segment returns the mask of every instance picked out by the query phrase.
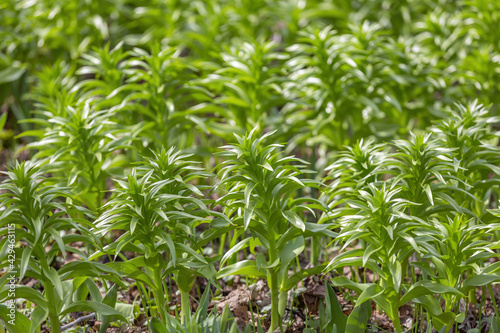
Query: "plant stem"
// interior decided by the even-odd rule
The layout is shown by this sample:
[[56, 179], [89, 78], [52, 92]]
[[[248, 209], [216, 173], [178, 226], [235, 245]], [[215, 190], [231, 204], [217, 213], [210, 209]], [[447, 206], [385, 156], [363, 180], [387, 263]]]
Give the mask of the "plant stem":
[[58, 313], [57, 314], [56, 302], [54, 298], [54, 289], [49, 280], [45, 285], [45, 294], [47, 301], [49, 314], [50, 328], [50, 332], [53, 333], [59, 333], [62, 331], [61, 330]]
[[[469, 296], [469, 302], [472, 306], [476, 307], [477, 299], [476, 301], [475, 289], [471, 289], [469, 292], [468, 298]], [[473, 276], [472, 274], [468, 276]]]
[[220, 242], [219, 255], [223, 256], [225, 248], [226, 234], [223, 234], [221, 237]]
[[394, 328], [397, 333], [402, 333], [401, 325], [399, 317], [399, 312], [397, 308], [393, 312], [395, 313], [395, 317], [393, 318], [393, 322]]
[[[275, 268], [268, 268], [268, 281], [271, 292], [271, 324], [269, 328], [269, 332], [272, 332], [278, 327], [280, 319], [279, 308], [280, 307], [279, 300], [279, 291], [277, 273]], [[274, 233], [271, 231], [269, 236], [269, 246], [270, 244], [269, 253], [269, 259], [272, 264], [276, 259], [276, 249]]]
[[[278, 327], [280, 318], [279, 311], [279, 290], [277, 280], [277, 274], [273, 268], [270, 268], [268, 272], [268, 279], [270, 283], [271, 297], [271, 323], [269, 331], [271, 333]], [[272, 258], [270, 262], [273, 262]]]
[[190, 302], [190, 298], [189, 291], [182, 291], [181, 289], [181, 318], [182, 322], [185, 326], [186, 327], [188, 326], [188, 322], [190, 318], [191, 313]]
[[500, 325], [500, 316], [498, 308], [493, 291], [491, 284], [488, 284], [488, 288], [492, 302], [494, 306], [496, 317], [496, 318]]
[[310, 261], [312, 265], [316, 265], [317, 263], [317, 258], [316, 254], [317, 250], [317, 245], [318, 239], [315, 237], [311, 237], [311, 247], [310, 249], [311, 253], [311, 257]]
[[280, 317], [283, 317], [284, 315], [287, 303], [288, 295], [288, 291], [283, 289], [280, 289], [279, 294], [279, 305], [278, 312]]
[[483, 285], [481, 288], [481, 295], [480, 306], [478, 318], [478, 323], [479, 329], [481, 329], [482, 315], [483, 307], [485, 299], [485, 288]]
[[49, 312], [49, 317], [51, 332], [54, 333], [58, 333], [61, 331], [60, 328], [60, 324], [58, 315], [51, 312], [50, 314]]
[[[250, 314], [253, 332], [255, 333], [255, 325], [256, 321], [255, 321], [253, 313], [252, 300], [251, 296], [250, 294], [249, 302]], [[249, 284], [247, 279], [246, 283], [247, 289]]]
[[[167, 282], [166, 281], [162, 281], [163, 283], [163, 287], [165, 291], [165, 302], [168, 303], [171, 301], [169, 292], [171, 289], [167, 284]], [[170, 280], [169, 278], [169, 282], [170, 284]]]
[[154, 272], [155, 285], [155, 293], [158, 310], [161, 319], [164, 323], [166, 320], [166, 316], [165, 303], [166, 305], [163, 289], [163, 282], [161, 278], [161, 270], [158, 268], [153, 268]]
[[[137, 283], [137, 288], [139, 292], [139, 296], [141, 300], [143, 306], [145, 317], [148, 318], [150, 313], [151, 313], [150, 308], [148, 304], [147, 300], [145, 296], [146, 294], [144, 291], [144, 287], [142, 283], [138, 282]], [[151, 321], [147, 321], [147, 325], [150, 331], [151, 331]]]

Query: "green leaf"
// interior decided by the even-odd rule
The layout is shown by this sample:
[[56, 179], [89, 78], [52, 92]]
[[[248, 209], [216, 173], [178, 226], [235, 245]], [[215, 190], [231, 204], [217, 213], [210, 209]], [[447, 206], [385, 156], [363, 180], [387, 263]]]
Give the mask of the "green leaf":
[[383, 293], [383, 289], [378, 285], [370, 285], [369, 287], [364, 290], [363, 291], [359, 296], [356, 302], [355, 308], [356, 307], [357, 307], [363, 304], [364, 304], [365, 301], [374, 299], [378, 296], [379, 296]]
[[287, 210], [282, 213], [285, 218], [296, 227], [304, 232], [306, 228], [304, 223], [300, 217], [294, 212], [289, 210]]
[[249, 237], [239, 242], [230, 248], [229, 251], [226, 252], [220, 261], [220, 267], [222, 267], [227, 260], [237, 252], [246, 247], [248, 245], [246, 245], [252, 238], [253, 237]]
[[[109, 306], [113, 308], [115, 308], [117, 297], [117, 286], [115, 283], [108, 291], [105, 296], [102, 302], [104, 304]], [[99, 328], [99, 333], [105, 333], [111, 322], [111, 318], [110, 317], [105, 315], [97, 314], [100, 318], [102, 323], [101, 324]]]
[[303, 237], [298, 237], [286, 243], [280, 251], [279, 250], [280, 264], [281, 266], [279, 272], [279, 284], [288, 278], [288, 267], [292, 261], [302, 253], [305, 247], [305, 242]]
[[69, 313], [85, 311], [90, 312], [94, 312], [101, 315], [106, 316], [112, 316], [117, 319], [125, 321], [127, 320], [123, 316], [123, 315], [110, 306], [100, 302], [92, 301], [84, 300], [86, 301], [81, 301], [75, 302], [70, 305], [65, 309], [63, 311], [60, 315], [63, 316]]
[[264, 270], [262, 269], [267, 269], [276, 267], [279, 263], [280, 259], [278, 258], [273, 262], [272, 263], [268, 263], [264, 254], [260, 253], [259, 252], [256, 256], [256, 266], [259, 271]]
[[0, 303], [0, 318], [3, 322], [4, 326], [6, 327], [9, 333], [23, 333], [30, 332], [30, 322], [28, 318], [16, 310], [15, 309], [12, 313], [6, 305]]
[[233, 275], [241, 275], [253, 277], [266, 278], [267, 274], [257, 269], [255, 261], [251, 260], [244, 260], [237, 263], [223, 268], [219, 270], [217, 274], [217, 278], [219, 279], [226, 276]]
[[366, 249], [363, 254], [363, 259], [362, 263], [363, 267], [365, 266], [369, 259], [372, 254], [375, 253], [383, 247], [381, 246], [378, 247], [374, 244], [370, 244]]
[[299, 282], [310, 276], [321, 274], [324, 270], [325, 269], [325, 265], [321, 265], [315, 267], [306, 269], [302, 269], [298, 272], [287, 278], [283, 281], [282, 285], [282, 289], [287, 291], [291, 289], [296, 286]]
[[470, 277], [463, 281], [460, 290], [462, 293], [466, 293], [470, 290], [474, 288], [484, 286], [492, 283], [496, 283], [500, 282], [500, 276], [491, 274], [492, 275], [475, 275]]
[[371, 318], [371, 314], [372, 310], [370, 302], [365, 302], [359, 306], [356, 303], [356, 306], [347, 319], [346, 328], [345, 332], [354, 333], [363, 333], [367, 332], [367, 328], [369, 319]]
[[3, 129], [6, 123], [7, 119], [7, 113], [5, 112], [6, 113], [2, 113], [2, 115], [0, 117], [0, 132]]
[[337, 297], [332, 287], [327, 282], [326, 286], [325, 297], [326, 309], [326, 313], [325, 332], [332, 331], [335, 325], [338, 333], [344, 333], [346, 329], [347, 320], [347, 316], [343, 313], [339, 302]]
[[181, 268], [177, 274], [176, 279], [177, 284], [180, 291], [187, 292], [188, 292], [192, 289], [194, 282], [196, 278], [196, 274], [192, 271], [188, 269]]
[[49, 314], [48, 309], [39, 305], [37, 306], [36, 306], [31, 315], [31, 320], [30, 333], [36, 332], [41, 326], [41, 325], [47, 318]]
[[168, 248], [170, 252], [170, 258], [171, 256], [173, 266], [177, 265], [176, 264], [177, 256], [174, 242], [173, 241], [170, 236], [166, 232], [162, 230], [161, 232], [161, 236], [167, 245]]
[[359, 293], [363, 292], [365, 290], [371, 286], [374, 285], [369, 283], [364, 284], [360, 283], [356, 283], [346, 277], [336, 277], [331, 280], [333, 285], [340, 287], [345, 287], [349, 289], [353, 290]]
[[462, 293], [454, 288], [437, 283], [425, 280], [418, 282], [409, 289], [408, 292], [403, 295], [398, 303], [398, 307], [402, 306], [412, 299], [427, 295], [436, 294], [451, 294], [459, 296], [464, 296]]
[[206, 288], [202, 295], [202, 296], [198, 304], [198, 308], [196, 310], [196, 315], [195, 313], [196, 318], [196, 322], [201, 322], [205, 320], [207, 315], [209, 300], [211, 292], [210, 288]]
[[64, 259], [66, 256], [66, 251], [65, 244], [61, 237], [59, 232], [52, 228], [47, 228], [46, 230], [52, 235], [58, 246], [62, 256]]
[[253, 217], [254, 213], [254, 209], [256, 205], [256, 203], [252, 201], [247, 208], [244, 209], [244, 230], [247, 230], [250, 224], [250, 222]]
[[15, 81], [19, 79], [23, 74], [25, 71], [25, 67], [17, 67], [11, 66], [1, 71], [0, 72], [0, 84], [2, 84]]
[[29, 264], [31, 257], [32, 248], [30, 247], [25, 247], [22, 251], [21, 259], [21, 263], [19, 269], [19, 279], [21, 280], [23, 279], [27, 269], [29, 266]]
[[[44, 297], [36, 290], [27, 286], [21, 285], [16, 285], [15, 289], [16, 293], [15, 297], [24, 299], [29, 301], [35, 304], [45, 308], [47, 307], [47, 303]], [[0, 295], [0, 299], [6, 299], [9, 291], [9, 285], [6, 285], [1, 288]]]
[[431, 320], [434, 327], [437, 331], [442, 331], [440, 330], [446, 327], [450, 327], [454, 323], [456, 318], [456, 314], [452, 312], [445, 312], [441, 314], [436, 316], [432, 316]]
[[250, 203], [251, 195], [253, 190], [256, 186], [257, 184], [252, 185], [254, 186], [246, 186], [244, 190], [244, 193], [245, 205], [247, 208], [250, 207]]
[[422, 305], [425, 309], [428, 312], [433, 316], [443, 313], [441, 306], [437, 298], [436, 298], [432, 295], [424, 295], [426, 296], [422, 296], [414, 298], [413, 299], [414, 302]]
[[115, 309], [119, 312], [126, 318], [127, 318], [127, 321], [130, 325], [135, 320], [140, 313], [140, 309], [138, 305], [136, 304], [131, 304], [119, 302], [115, 305]]
[[499, 318], [496, 316], [492, 316], [491, 319], [491, 326], [490, 333], [500, 333], [500, 318]]
[[154, 333], [167, 333], [167, 329], [165, 325], [165, 324], [162, 323], [162, 321], [155, 317], [154, 316], [151, 320], [151, 326], [150, 324], [151, 332]]
[[50, 279], [50, 280], [54, 287], [54, 289], [57, 293], [60, 299], [63, 299], [64, 297], [63, 287], [62, 286], [61, 281], [57, 272], [54, 267], [50, 267], [48, 274], [45, 275]]
[[429, 185], [428, 184], [424, 186], [424, 189], [430, 202], [433, 207], [434, 205], [434, 203], [432, 191]]

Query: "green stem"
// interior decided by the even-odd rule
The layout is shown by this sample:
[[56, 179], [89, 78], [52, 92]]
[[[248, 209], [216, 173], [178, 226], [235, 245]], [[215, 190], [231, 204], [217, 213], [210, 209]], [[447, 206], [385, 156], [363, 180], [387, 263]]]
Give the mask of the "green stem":
[[[271, 333], [278, 327], [280, 319], [279, 310], [279, 290], [277, 280], [277, 275], [273, 268], [270, 268], [268, 272], [268, 280], [270, 281], [271, 299], [271, 323], [269, 331]], [[270, 261], [273, 262], [273, 260]]]
[[226, 234], [223, 234], [220, 239], [220, 242], [219, 255], [223, 256], [224, 255], [225, 245], [226, 238]]
[[479, 329], [481, 326], [482, 318], [483, 304], [484, 306], [485, 296], [485, 289], [483, 285], [481, 288], [481, 296], [479, 312], [478, 319]]
[[170, 288], [169, 288], [166, 281], [162, 281], [163, 287], [164, 292], [165, 290], [165, 302], [168, 303], [170, 302], [170, 296], [168, 291], [172, 289]]
[[[268, 281], [271, 292], [271, 324], [269, 328], [269, 332], [273, 332], [278, 326], [280, 321], [279, 306], [280, 308], [279, 299], [279, 290], [277, 273], [275, 268], [268, 268]], [[269, 246], [270, 244], [269, 253], [269, 259], [272, 264], [276, 259], [276, 249], [274, 233], [271, 231], [269, 236]]]
[[54, 297], [54, 289], [52, 285], [51, 285], [49, 280], [49, 283], [45, 283], [45, 294], [48, 304], [49, 317], [50, 325], [50, 332], [53, 333], [60, 333], [61, 329], [60, 325], [59, 318], [57, 311], [56, 304]]
[[[392, 307], [392, 318], [394, 329], [397, 333], [402, 333], [401, 322], [400, 323], [399, 313], [399, 309], [397, 305], [399, 302], [400, 296], [400, 292], [398, 289], [396, 292], [397, 294], [395, 298], [390, 298], [387, 300], [391, 303]], [[387, 288], [390, 289], [395, 290], [395, 284], [393, 279], [397, 277], [393, 276], [388, 279], [384, 282], [387, 284]], [[385, 261], [385, 262], [389, 262], [388, 257]]]
[[493, 291], [491, 284], [488, 284], [488, 288], [492, 302], [494, 306], [496, 317], [496, 318], [500, 325], [500, 316], [498, 308]]
[[[145, 288], [143, 284], [139, 282], [137, 282], [137, 288], [139, 292], [139, 296], [141, 300], [143, 306], [145, 317], [148, 318], [150, 313], [151, 313], [149, 304], [145, 296], [147, 293], [145, 292]], [[151, 321], [147, 320], [147, 325], [149, 329], [150, 332], [151, 330]]]
[[159, 314], [162, 321], [165, 322], [166, 320], [166, 312], [165, 303], [166, 305], [163, 289], [163, 282], [161, 278], [161, 270], [158, 268], [154, 268], [155, 290], [155, 294]]
[[[57, 310], [57, 304], [56, 300], [54, 296], [54, 288], [50, 279], [43, 279], [43, 284], [45, 291], [45, 297], [47, 301], [47, 305], [49, 314], [50, 330], [51, 333], [60, 333], [60, 329], [59, 314]], [[42, 272], [50, 272], [49, 262], [48, 262], [46, 257], [40, 258], [40, 263]], [[39, 243], [38, 245], [40, 248], [41, 246]]]
[[[469, 297], [469, 304], [473, 305], [475, 307], [477, 302], [475, 293], [475, 289], [471, 289], [469, 292], [468, 299]], [[470, 275], [468, 276], [473, 276], [471, 275]]]
[[[424, 317], [423, 307], [421, 306], [419, 306], [420, 310], [420, 317], [419, 315], [420, 321], [420, 331], [423, 332], [424, 330], [424, 324], [423, 315]], [[418, 332], [417, 330], [416, 332]]]
[[283, 289], [280, 289], [279, 294], [279, 305], [278, 312], [280, 317], [283, 317], [284, 315], [287, 303], [288, 295], [288, 291]]
[[393, 319], [393, 324], [394, 328], [397, 333], [402, 333], [401, 325], [399, 317], [399, 312], [397, 308], [393, 310], [393, 312], [395, 315], [395, 317]]
[[311, 249], [310, 247], [311, 255], [311, 264], [315, 266], [317, 265], [317, 258], [316, 254], [317, 250], [317, 243], [318, 239], [315, 237], [311, 237]]
[[181, 317], [182, 323], [186, 326], [184, 327], [188, 327], [188, 322], [190, 319], [191, 314], [190, 299], [189, 291], [182, 291], [181, 289]]

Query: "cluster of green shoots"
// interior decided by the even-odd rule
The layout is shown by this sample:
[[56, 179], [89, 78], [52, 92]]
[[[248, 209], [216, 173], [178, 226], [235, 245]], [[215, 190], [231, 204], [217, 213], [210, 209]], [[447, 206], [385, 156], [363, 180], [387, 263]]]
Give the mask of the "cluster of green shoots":
[[[489, 125], [495, 121], [481, 105], [459, 106], [446, 120], [439, 122], [427, 133], [384, 145], [362, 140], [338, 156], [323, 176], [306, 168], [308, 163], [297, 157], [284, 155], [284, 144], [265, 144], [276, 132], [268, 132], [258, 137], [256, 130], [237, 138], [234, 144], [224, 146], [218, 155], [223, 159], [214, 175], [176, 149], [162, 149], [145, 157], [123, 177], [116, 177], [110, 199], [97, 209], [83, 208], [79, 195], [80, 185], [67, 179], [46, 175], [60, 171], [59, 163], [47, 164], [49, 158], [19, 163], [10, 168], [2, 185], [2, 231], [5, 235], [9, 224], [16, 225], [16, 265], [19, 269], [19, 282], [24, 277], [34, 278], [44, 286], [43, 293], [19, 284], [16, 296], [27, 300], [35, 307], [28, 317], [18, 312], [16, 326], [6, 326], [12, 332], [35, 332], [46, 319], [52, 332], [60, 331], [60, 323], [66, 314], [84, 310], [96, 312], [102, 321], [101, 332], [114, 321], [128, 321], [117, 302], [117, 289], [130, 288], [124, 280], [137, 286], [151, 332], [199, 332], [216, 328], [220, 331], [237, 331], [236, 323], [229, 320], [227, 308], [223, 317], [212, 312], [209, 325], [206, 310], [211, 293], [217, 294], [220, 279], [239, 274], [249, 280], [264, 279], [269, 287], [271, 303], [269, 333], [282, 328], [286, 310], [290, 308], [290, 292], [309, 276], [332, 272], [334, 277], [326, 282], [356, 292], [355, 313], [348, 318], [338, 315], [336, 294], [329, 289], [326, 307], [320, 325], [341, 331], [353, 324], [361, 333], [369, 319], [371, 300], [390, 318], [396, 332], [403, 332], [399, 309], [410, 303], [415, 309], [415, 322], [405, 329], [417, 330], [419, 325], [445, 332], [463, 321], [465, 314], [459, 305], [462, 299], [475, 304], [475, 289], [488, 289], [493, 294], [491, 285], [500, 281], [500, 265], [488, 259], [498, 257], [500, 224], [496, 223], [499, 183], [499, 149], [494, 144], [497, 140]], [[310, 267], [304, 267], [299, 259], [306, 249], [319, 248], [322, 243], [340, 250], [324, 252]], [[196, 314], [192, 315], [190, 293], [197, 279], [205, 279], [208, 284]], [[169, 307], [173, 281], [181, 295], [180, 311], [173, 314]], [[58, 269], [53, 268], [58, 260], [67, 258], [69, 252], [79, 257]], [[7, 273], [2, 278], [1, 297], [8, 299]], [[3, 305], [0, 318], [7, 322], [8, 309]], [[344, 275], [346, 266], [354, 272], [350, 278]], [[84, 243], [85, 247], [74, 247], [75, 242]], [[105, 297], [101, 296], [100, 286], [106, 289]], [[246, 252], [246, 260], [237, 259]]]
[[[2, 0], [0, 10], [0, 301], [15, 301], [17, 309], [0, 304], [0, 327], [13, 333], [65, 331], [74, 312], [93, 313], [99, 333], [112, 326], [131, 325], [141, 319], [152, 333], [290, 332], [297, 308], [296, 296], [312, 279], [325, 281], [325, 296], [315, 313], [307, 313], [304, 332], [360, 333], [375, 327], [371, 306], [388, 317], [395, 332], [459, 332], [470, 316], [465, 306], [478, 308], [475, 329], [488, 325], [494, 333], [500, 332], [496, 285], [500, 280], [500, 161], [498, 108], [500, 101], [500, 1], [390, 0], [154, 0], [146, 2], [137, 0]], [[217, 309], [224, 287], [236, 287], [238, 280], [250, 285], [260, 280], [268, 286], [269, 307], [249, 301], [251, 319], [246, 327], [239, 327], [229, 308]], [[488, 293], [496, 314], [482, 318]], [[343, 300], [355, 306], [349, 316], [344, 315]], [[400, 319], [404, 309], [411, 308], [409, 318]], [[127, 292], [134, 300], [122, 299]]]

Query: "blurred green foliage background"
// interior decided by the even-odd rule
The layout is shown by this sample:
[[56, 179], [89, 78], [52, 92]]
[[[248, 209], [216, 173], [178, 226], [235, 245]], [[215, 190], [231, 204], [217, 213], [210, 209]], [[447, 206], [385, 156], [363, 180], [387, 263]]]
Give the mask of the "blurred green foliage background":
[[[158, 148], [164, 145], [190, 149], [200, 156], [210, 155], [215, 147], [232, 137], [233, 132], [243, 134], [256, 126], [259, 130], [278, 128], [281, 140], [289, 142], [287, 150], [300, 149], [303, 154], [312, 154], [315, 161], [364, 137], [373, 136], [379, 139], [406, 138], [409, 132], [423, 130], [434, 120], [444, 117], [453, 104], [477, 99], [494, 114], [498, 112], [500, 76], [500, 2], [485, 0], [436, 1], [424, 0], [389, 1], [223, 0], [158, 0], [145, 2], [133, 0], [62, 0], [5, 0], [0, 5], [0, 110], [9, 114], [2, 136], [2, 145], [7, 147], [28, 142], [34, 137], [47, 138], [47, 128], [61, 133], [59, 126], [46, 120], [55, 117], [66, 117], [69, 108], [75, 109], [81, 122], [93, 120], [80, 118], [84, 107], [90, 108], [85, 117], [107, 110], [101, 116], [111, 123], [106, 130], [121, 131], [135, 125], [135, 148]], [[11, 138], [23, 131], [39, 129], [21, 141]]]

